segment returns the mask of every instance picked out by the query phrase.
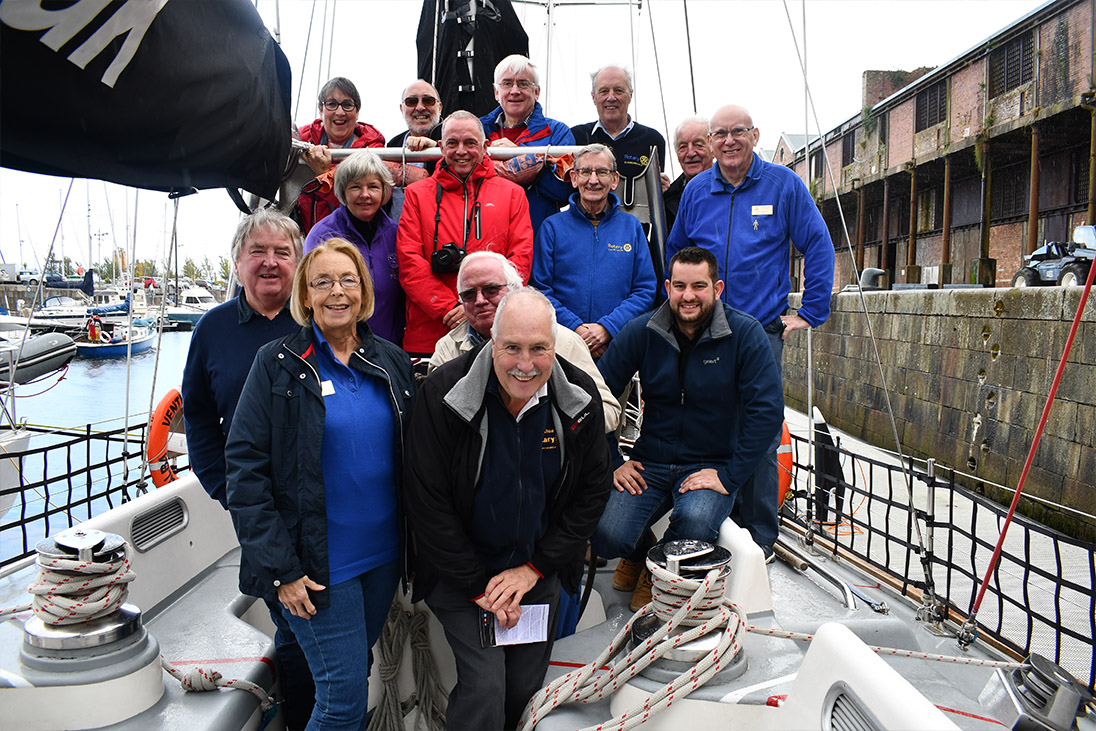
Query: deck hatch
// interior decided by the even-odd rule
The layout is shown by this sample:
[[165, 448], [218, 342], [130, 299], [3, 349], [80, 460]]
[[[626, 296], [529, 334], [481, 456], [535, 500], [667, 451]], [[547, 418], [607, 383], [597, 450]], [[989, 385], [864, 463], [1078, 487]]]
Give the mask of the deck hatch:
[[134, 517], [131, 526], [131, 544], [138, 552], [145, 552], [164, 540], [181, 531], [186, 527], [188, 520], [188, 514], [185, 504], [181, 498], [176, 497]]

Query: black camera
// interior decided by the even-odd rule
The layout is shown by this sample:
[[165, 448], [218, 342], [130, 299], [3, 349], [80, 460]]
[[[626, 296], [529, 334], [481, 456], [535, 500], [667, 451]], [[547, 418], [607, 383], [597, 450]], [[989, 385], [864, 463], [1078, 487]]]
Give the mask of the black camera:
[[435, 250], [431, 255], [430, 260], [432, 272], [436, 274], [454, 273], [458, 272], [461, 263], [467, 252], [463, 247], [459, 247], [454, 243], [450, 242]]

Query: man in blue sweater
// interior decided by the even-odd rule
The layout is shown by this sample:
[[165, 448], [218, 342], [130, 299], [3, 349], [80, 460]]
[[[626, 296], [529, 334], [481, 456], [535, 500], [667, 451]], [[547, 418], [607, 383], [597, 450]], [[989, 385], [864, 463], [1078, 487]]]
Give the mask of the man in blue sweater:
[[570, 179], [578, 191], [571, 196], [569, 209], [549, 217], [536, 235], [531, 284], [542, 291], [554, 305], [559, 323], [579, 333], [596, 359], [604, 353], [610, 341], [630, 320], [648, 310], [654, 303], [656, 285], [653, 265], [641, 225], [635, 217], [618, 209], [619, 199], [612, 192], [620, 178], [614, 153], [604, 144], [590, 144], [576, 154]]
[[724, 283], [718, 279], [716, 258], [706, 250], [689, 246], [671, 258], [666, 286], [668, 301], [652, 313], [639, 316], [623, 328], [598, 365], [613, 394], [620, 394], [638, 370], [644, 402], [644, 417], [639, 437], [628, 461], [614, 471], [614, 488], [591, 543], [596, 553], [607, 558], [623, 557], [614, 576], [614, 589], [635, 590], [631, 604], [633, 612], [650, 600], [650, 580], [642, 561], [653, 540], [649, 529], [665, 512], [673, 510], [664, 540], [691, 539], [715, 542], [723, 520], [730, 514], [736, 495], [780, 430], [783, 415], [782, 390], [772, 351], [757, 320], [719, 301]]
[[[182, 382], [183, 412], [190, 465], [208, 493], [227, 509], [225, 446], [239, 397], [259, 347], [299, 329], [287, 307], [298, 262], [302, 254], [302, 237], [296, 222], [272, 209], [262, 209], [241, 220], [233, 239], [231, 254], [243, 293], [206, 312], [193, 332]], [[312, 677], [297, 641], [281, 613], [280, 605], [268, 605], [278, 630], [275, 639], [288, 728], [304, 728], [315, 704]]]
[[[788, 332], [822, 325], [828, 319], [834, 272], [834, 247], [823, 220], [803, 181], [790, 169], [766, 162], [753, 152], [760, 135], [748, 111], [740, 106], [724, 106], [711, 117], [709, 137], [716, 164], [693, 178], [685, 188], [665, 252], [668, 258], [688, 246], [699, 246], [715, 254], [725, 284], [722, 301], [755, 317], [765, 327], [777, 366], [781, 370], [783, 341]], [[779, 440], [777, 436], [754, 478], [743, 487], [737, 506], [737, 514], [756, 542], [771, 557], [778, 530], [777, 504], [778, 480], [776, 450]], [[804, 289], [799, 313], [788, 313], [790, 243], [803, 254]]]

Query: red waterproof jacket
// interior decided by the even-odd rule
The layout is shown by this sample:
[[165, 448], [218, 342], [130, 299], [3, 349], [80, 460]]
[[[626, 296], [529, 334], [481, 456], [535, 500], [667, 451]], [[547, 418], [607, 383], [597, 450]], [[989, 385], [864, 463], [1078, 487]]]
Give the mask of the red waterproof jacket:
[[[313, 225], [340, 206], [331, 186], [331, 180], [320, 180], [324, 176], [319, 176], [306, 185], [297, 202], [300, 222], [305, 236], [310, 231]], [[384, 136], [373, 126], [358, 121], [355, 127], [352, 148], [384, 147]], [[324, 134], [322, 119], [316, 119], [311, 124], [300, 127], [299, 132], [302, 141], [320, 145]]]
[[501, 254], [511, 261], [526, 283], [530, 275], [533, 253], [533, 235], [525, 192], [521, 187], [496, 175], [492, 162], [487, 155], [463, 182], [442, 162], [432, 176], [408, 186], [399, 225], [396, 245], [400, 282], [406, 294], [406, 328], [403, 344], [406, 351], [413, 353], [433, 353], [436, 342], [448, 331], [441, 318], [459, 302], [456, 292], [456, 273], [435, 274], [430, 265], [435, 246], [440, 249], [448, 242], [465, 248], [468, 253], [487, 250]]

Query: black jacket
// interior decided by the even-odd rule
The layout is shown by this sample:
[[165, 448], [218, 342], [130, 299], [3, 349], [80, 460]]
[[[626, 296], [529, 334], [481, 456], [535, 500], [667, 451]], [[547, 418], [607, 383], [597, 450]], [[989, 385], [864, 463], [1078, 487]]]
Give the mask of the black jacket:
[[[484, 397], [492, 363], [490, 347], [481, 347], [439, 367], [423, 385], [409, 429], [404, 476], [405, 505], [413, 539], [414, 601], [426, 596], [440, 579], [473, 599], [483, 594], [490, 577], [475, 552], [467, 533], [488, 430]], [[535, 547], [530, 563], [543, 577], [557, 572], [566, 590], [577, 592], [586, 543], [596, 527], [609, 496], [612, 480], [601, 401], [592, 380], [583, 371], [557, 357], [550, 380], [552, 411], [557, 433], [562, 435], [562, 466], [559, 478], [551, 488], [547, 499], [548, 529]]]
[[[297, 332], [261, 347], [240, 396], [226, 446], [228, 505], [241, 547], [240, 588], [243, 593], [275, 601], [278, 587], [306, 576], [326, 587], [329, 583], [326, 500], [321, 458], [325, 412], [311, 326], [305, 326]], [[373, 335], [364, 324], [358, 325], [362, 342], [350, 359], [349, 366], [366, 375], [386, 380], [397, 425], [405, 426], [415, 392], [410, 358], [397, 346]], [[327, 592], [313, 592], [312, 601], [321, 608], [329, 605]], [[402, 439], [396, 439], [395, 465], [402, 463]]]

